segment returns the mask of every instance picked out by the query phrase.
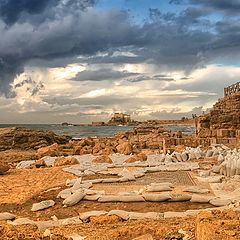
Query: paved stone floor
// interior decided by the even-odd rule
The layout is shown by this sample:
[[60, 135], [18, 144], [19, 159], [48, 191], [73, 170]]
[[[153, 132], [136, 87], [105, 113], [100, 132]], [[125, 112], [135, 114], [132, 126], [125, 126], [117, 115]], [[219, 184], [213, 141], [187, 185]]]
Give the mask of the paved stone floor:
[[198, 182], [195, 182], [193, 178], [190, 173], [191, 172], [183, 171], [178, 171], [176, 172], [166, 172], [146, 173], [144, 177], [138, 178], [137, 177], [136, 181], [132, 181], [120, 183], [108, 183], [94, 184], [93, 189], [100, 190], [104, 190], [108, 194], [115, 194], [120, 192], [124, 192], [137, 191], [149, 184], [152, 183], [159, 183], [168, 182], [172, 183], [175, 187], [173, 192], [178, 192], [182, 190], [183, 186], [193, 186], [198, 185]]
[[[136, 181], [125, 182], [121, 183], [116, 183], [115, 185], [148, 185], [148, 184], [153, 183], [169, 182], [173, 184], [175, 185], [173, 186], [192, 186], [196, 185], [196, 184], [189, 172], [185, 171], [177, 171], [171, 172], [169, 171], [167, 172], [163, 171], [165, 172], [147, 173], [143, 177], [136, 179]], [[114, 184], [115, 183], [111, 183], [111, 185], [114, 185]]]

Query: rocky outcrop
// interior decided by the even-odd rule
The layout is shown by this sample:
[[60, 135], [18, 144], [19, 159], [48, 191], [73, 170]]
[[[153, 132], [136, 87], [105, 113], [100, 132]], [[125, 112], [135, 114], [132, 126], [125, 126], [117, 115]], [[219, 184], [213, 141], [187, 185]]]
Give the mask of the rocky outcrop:
[[64, 136], [59, 136], [50, 131], [41, 131], [28, 129], [24, 128], [17, 127], [15, 128], [4, 128], [0, 129], [0, 151], [3, 151], [13, 149], [18, 149], [25, 150], [36, 149], [50, 145], [54, 143], [62, 144], [66, 144], [70, 139], [70, 137]]

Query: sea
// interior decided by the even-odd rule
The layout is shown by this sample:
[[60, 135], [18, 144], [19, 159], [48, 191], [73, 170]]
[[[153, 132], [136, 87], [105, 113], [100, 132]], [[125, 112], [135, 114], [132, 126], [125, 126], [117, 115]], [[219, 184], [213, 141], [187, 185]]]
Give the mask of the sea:
[[[72, 125], [64, 126], [60, 124], [0, 124], [0, 128], [19, 127], [30, 128], [28, 129], [39, 130], [52, 131], [57, 134], [60, 135], [65, 135], [70, 136], [75, 139], [77, 139], [85, 137], [110, 137], [114, 135], [114, 134], [118, 132], [122, 132], [131, 130], [136, 126], [102, 126], [76, 125]], [[164, 125], [164, 128], [168, 129], [172, 131], [181, 131], [184, 133], [189, 135], [195, 132], [195, 128], [194, 126], [184, 125]]]

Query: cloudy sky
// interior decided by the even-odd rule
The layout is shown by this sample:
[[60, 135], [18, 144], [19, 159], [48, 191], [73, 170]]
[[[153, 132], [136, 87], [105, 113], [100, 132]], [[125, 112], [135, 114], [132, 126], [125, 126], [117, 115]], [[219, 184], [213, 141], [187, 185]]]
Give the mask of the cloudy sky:
[[115, 112], [130, 113], [135, 120], [154, 119], [178, 119], [184, 116], [191, 116], [192, 113], [199, 114], [212, 106], [223, 94], [223, 87], [239, 81], [240, 77], [240, 0], [76, 0], [0, 0], [0, 123], [60, 123], [64, 121], [78, 123], [107, 120]]

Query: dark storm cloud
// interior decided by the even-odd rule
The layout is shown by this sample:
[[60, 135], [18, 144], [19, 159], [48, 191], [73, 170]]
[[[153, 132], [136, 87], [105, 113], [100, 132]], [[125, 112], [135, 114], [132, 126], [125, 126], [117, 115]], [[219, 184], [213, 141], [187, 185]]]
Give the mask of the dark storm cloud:
[[84, 81], [88, 80], [93, 81], [99, 81], [113, 79], [118, 79], [133, 76], [138, 74], [126, 71], [115, 71], [111, 69], [100, 69], [98, 70], [85, 70], [77, 74], [77, 76], [73, 79], [71, 80], [80, 81]]
[[70, 7], [71, 9], [72, 5], [75, 8], [84, 10], [86, 7], [91, 6], [95, 3], [95, 0], [69, 0], [65, 1], [61, 0], [1, 0], [0, 3], [0, 14], [1, 18], [5, 23], [9, 25], [13, 24], [19, 20], [24, 21], [28, 20], [29, 18], [33, 18], [35, 17], [31, 15], [37, 15], [44, 12], [47, 7], [48, 11], [50, 9], [57, 6], [58, 4], [63, 6]]
[[[21, 74], [24, 70], [24, 66], [41, 61], [50, 66], [57, 63], [56, 59], [59, 59], [58, 63], [63, 65], [79, 55], [85, 56], [85, 60], [80, 58], [75, 61], [94, 63], [111, 63], [115, 64], [130, 63], [150, 63], [160, 66], [164, 66], [169, 70], [183, 70], [187, 73], [208, 63], [216, 58], [225, 56], [227, 52], [235, 55], [239, 54], [240, 44], [239, 24], [225, 19], [219, 21], [216, 25], [206, 18], [211, 12], [206, 8], [225, 9], [229, 11], [233, 8], [238, 9], [239, 1], [199, 1], [191, 0], [192, 5], [179, 14], [162, 13], [159, 9], [150, 9], [150, 20], [141, 25], [137, 25], [130, 22], [129, 13], [123, 11], [111, 10], [101, 12], [92, 7], [95, 1], [91, 0], [47, 0], [39, 1], [35, 7], [32, 0], [5, 1], [0, 4], [0, 17], [5, 23], [0, 21], [0, 93], [10, 94], [10, 84], [16, 75]], [[92, 80], [110, 79], [110, 76], [97, 72], [83, 72]], [[129, 48], [134, 57], [128, 56], [114, 56], [113, 51]], [[20, 6], [13, 11], [17, 11], [13, 18], [10, 11], [14, 3]], [[116, 79], [127, 73], [118, 73], [112, 72], [112, 78]], [[99, 57], [98, 52], [110, 53], [105, 56]], [[79, 80], [86, 76], [79, 75]]]
[[238, 0], [202, 0], [190, 0], [190, 3], [198, 5], [200, 5], [204, 6], [209, 7], [215, 10], [220, 10], [226, 13], [231, 14], [235, 14], [239, 15], [240, 9], [240, 1]]
[[[92, 9], [85, 12], [75, 9], [75, 12], [66, 13], [65, 10], [68, 11], [68, 8], [61, 8], [56, 15], [56, 18], [50, 20], [47, 19], [37, 26], [23, 23], [16, 23], [10, 27], [5, 28], [0, 25], [1, 42], [0, 43], [0, 55], [1, 59], [0, 72], [1, 70], [0, 80], [1, 84], [0, 91], [6, 94], [10, 93], [10, 84], [16, 75], [22, 73], [24, 69], [24, 65], [28, 62], [35, 59], [49, 60], [58, 59], [71, 58], [80, 54], [84, 54], [89, 55], [94, 54], [98, 51], [103, 51], [115, 46], [120, 46], [126, 42], [126, 36], [128, 45], [134, 43], [136, 29], [131, 26], [128, 22], [128, 16], [126, 12], [118, 11], [108, 12], [104, 15]], [[117, 25], [118, 30], [115, 30]]]
[[12, 82], [16, 75], [24, 70], [23, 65], [20, 61], [12, 57], [5, 57], [7, 58], [0, 57], [0, 93], [5, 93], [7, 97], [14, 97], [15, 95], [14, 93], [9, 91], [10, 86], [9, 85], [10, 82]]
[[31, 14], [37, 14], [42, 12], [48, 5], [53, 4], [58, 2], [58, 0], [2, 0], [0, 3], [0, 15], [4, 22], [8, 24], [12, 24], [16, 22], [21, 14], [21, 13], [25, 12]]

